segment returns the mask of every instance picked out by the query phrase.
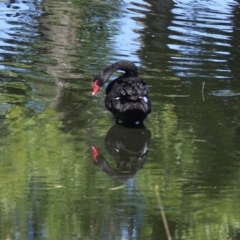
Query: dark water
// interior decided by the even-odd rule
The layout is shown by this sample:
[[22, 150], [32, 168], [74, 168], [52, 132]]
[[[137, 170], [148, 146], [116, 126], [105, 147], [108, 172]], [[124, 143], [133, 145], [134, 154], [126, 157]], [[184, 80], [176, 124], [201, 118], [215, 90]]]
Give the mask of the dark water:
[[[64, 1], [9, 0], [0, 2], [0, 199], [0, 239], [104, 239], [109, 240], [154, 239], [240, 239], [240, 83], [240, 3], [232, 0], [206, 1], [151, 1], [86, 1], [82, 0]], [[104, 90], [95, 98], [91, 98], [92, 76], [120, 58], [134, 61], [139, 68], [140, 75], [149, 85], [153, 111], [145, 122], [146, 129], [133, 129], [115, 125], [111, 114], [104, 108]], [[93, 158], [92, 148], [100, 153], [97, 163]]]

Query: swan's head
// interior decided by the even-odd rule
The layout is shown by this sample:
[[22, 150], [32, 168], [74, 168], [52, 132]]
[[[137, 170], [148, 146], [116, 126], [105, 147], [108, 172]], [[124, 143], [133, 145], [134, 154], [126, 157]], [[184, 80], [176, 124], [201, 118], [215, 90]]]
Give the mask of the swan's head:
[[99, 92], [100, 88], [104, 83], [103, 75], [104, 74], [101, 73], [97, 74], [94, 78], [93, 83], [93, 87], [92, 96], [94, 96]]

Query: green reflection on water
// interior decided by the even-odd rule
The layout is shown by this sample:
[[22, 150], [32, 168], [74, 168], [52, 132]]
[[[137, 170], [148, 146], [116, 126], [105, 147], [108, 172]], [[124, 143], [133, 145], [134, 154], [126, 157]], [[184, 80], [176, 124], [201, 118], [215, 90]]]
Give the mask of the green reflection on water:
[[[151, 68], [141, 69], [141, 73], [152, 86], [150, 95], [153, 102], [153, 112], [146, 121], [146, 127], [152, 132], [152, 141], [149, 147], [148, 159], [134, 177], [126, 182], [114, 181], [92, 163], [91, 145], [96, 144], [112, 168], [119, 170], [115, 158], [107, 151], [104, 138], [113, 124], [111, 116], [105, 109], [103, 104], [104, 92], [96, 99], [90, 99], [92, 76], [116, 57], [111, 44], [113, 40], [111, 36], [118, 32], [118, 24], [112, 20], [121, 15], [122, 3], [118, 1], [105, 2], [93, 1], [74, 1], [70, 3], [49, 1], [44, 4], [49, 15], [41, 17], [39, 28], [44, 34], [32, 44], [34, 54], [18, 56], [16, 62], [3, 62], [3, 66], [11, 66], [18, 69], [1, 70], [2, 82], [0, 86], [1, 91], [0, 122], [0, 168], [1, 178], [0, 185], [1, 239], [8, 239], [18, 235], [20, 239], [25, 239], [32, 235], [34, 239], [121, 239], [124, 230], [131, 239], [166, 239], [166, 230], [160, 210], [164, 210], [170, 233], [174, 239], [235, 239], [239, 231], [239, 165], [237, 161], [239, 158], [237, 125], [228, 121], [220, 101], [210, 96], [203, 101], [200, 84], [192, 87], [188, 84], [180, 86], [180, 77], [174, 76], [173, 70], [165, 69], [153, 60], [144, 61], [145, 55], [151, 55], [147, 51], [141, 54], [145, 67], [151, 64]], [[238, 123], [238, 100], [229, 100], [230, 117]], [[160, 55], [164, 55], [163, 60], [167, 62], [174, 53], [165, 53], [159, 48]], [[195, 78], [199, 83], [203, 80]], [[149, 44], [146, 40], [145, 47]], [[157, 186], [159, 191], [154, 191]]]

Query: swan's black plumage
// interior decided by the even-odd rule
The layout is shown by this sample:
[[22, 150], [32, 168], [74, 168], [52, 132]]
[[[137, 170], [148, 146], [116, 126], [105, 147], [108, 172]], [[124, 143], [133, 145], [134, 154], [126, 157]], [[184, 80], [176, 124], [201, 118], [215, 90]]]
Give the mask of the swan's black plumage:
[[105, 104], [107, 109], [112, 112], [113, 115], [117, 123], [120, 120], [125, 123], [130, 123], [130, 124], [138, 122], [142, 123], [143, 121], [151, 111], [151, 103], [148, 97], [148, 87], [145, 82], [138, 77], [138, 70], [135, 64], [129, 61], [122, 60], [113, 64], [108, 67], [103, 71], [96, 75], [94, 79], [94, 86], [92, 95], [94, 95], [98, 92], [100, 87], [104, 84], [115, 71], [120, 70], [124, 71], [125, 73], [109, 83], [106, 89], [106, 93]]

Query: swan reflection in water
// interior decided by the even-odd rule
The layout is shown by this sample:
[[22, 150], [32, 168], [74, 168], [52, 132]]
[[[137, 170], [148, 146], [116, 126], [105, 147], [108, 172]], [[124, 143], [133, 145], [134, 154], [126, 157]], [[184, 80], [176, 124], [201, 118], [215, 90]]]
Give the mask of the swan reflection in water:
[[143, 127], [133, 128], [127, 128], [120, 125], [114, 125], [107, 133], [105, 140], [105, 147], [111, 156], [112, 155], [117, 164], [116, 169], [113, 169], [103, 155], [101, 155], [100, 151], [96, 146], [92, 146], [92, 155], [93, 163], [101, 170], [106, 173], [112, 178], [118, 180], [125, 181], [128, 179], [133, 177], [139, 169], [143, 166], [147, 159], [148, 150], [150, 145], [151, 139], [151, 133], [148, 129]]

